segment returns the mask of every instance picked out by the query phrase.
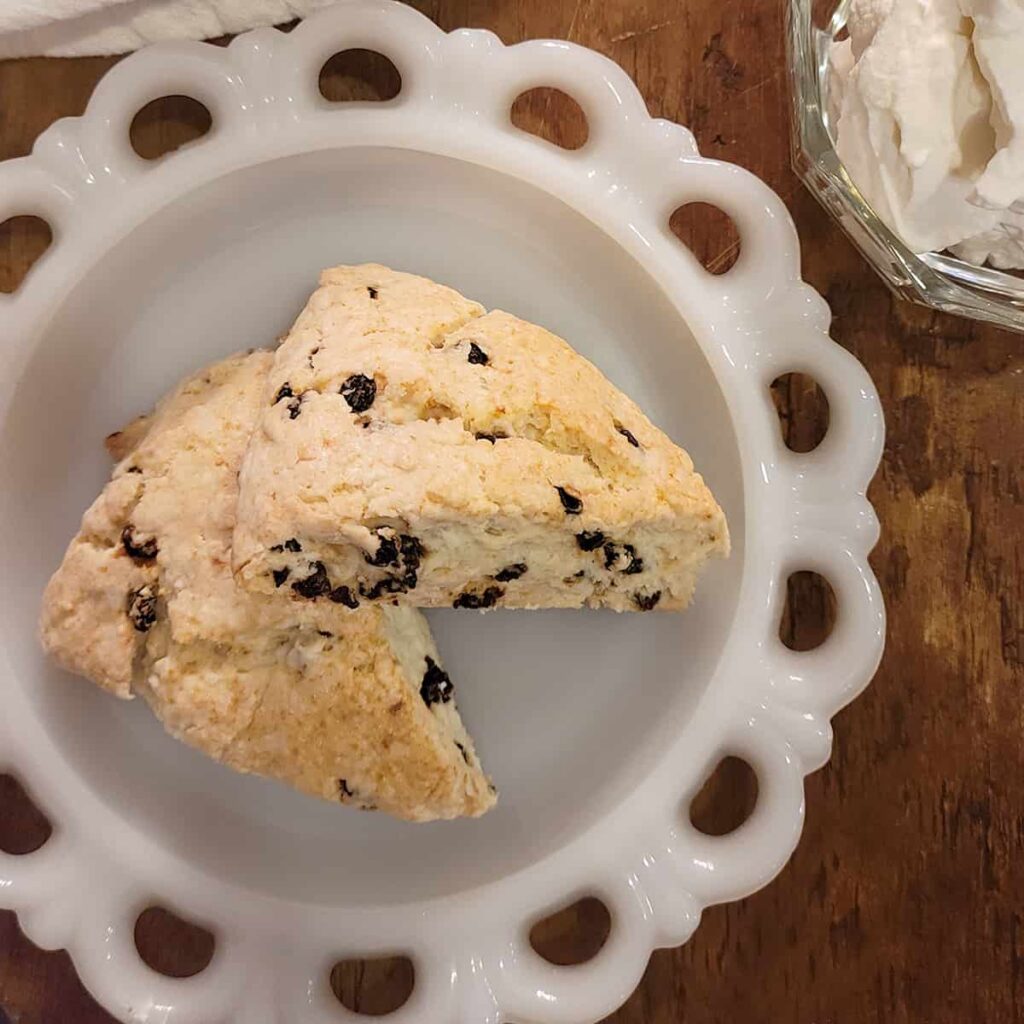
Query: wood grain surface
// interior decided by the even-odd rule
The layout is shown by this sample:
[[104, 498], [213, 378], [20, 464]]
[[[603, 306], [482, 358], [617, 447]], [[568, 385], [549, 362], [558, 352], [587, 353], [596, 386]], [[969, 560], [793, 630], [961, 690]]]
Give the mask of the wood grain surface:
[[[846, 240], [804, 191], [789, 168], [781, 0], [423, 0], [417, 6], [444, 27], [485, 26], [510, 43], [532, 37], [564, 37], [600, 50], [619, 62], [638, 82], [652, 114], [690, 125], [704, 153], [737, 162], [761, 176], [784, 197], [802, 233], [804, 276], [830, 301], [835, 338], [865, 363], [881, 391], [889, 426], [885, 457], [871, 494], [884, 528], [873, 559], [888, 603], [890, 641], [874, 686], [836, 720], [832, 763], [807, 781], [807, 828], [792, 860], [772, 886], [744, 901], [708, 910], [694, 939], [682, 949], [655, 952], [640, 988], [610, 1020], [620, 1024], [793, 1022], [998, 1023], [1024, 1020], [1024, 591], [1024, 338], [894, 301]], [[0, 1004], [17, 1024], [98, 1024], [109, 1020], [78, 983], [66, 953], [41, 953], [22, 937], [11, 914], [0, 915]], [[111, 60], [0, 62], [0, 159], [26, 154], [35, 136], [59, 116], [78, 114]], [[340, 964], [334, 986], [348, 1005], [376, 1013], [398, 1000], [412, 982], [407, 964]], [[545, 924], [536, 940], [556, 959], [572, 960], [595, 947], [608, 925], [601, 907], [590, 903]], [[169, 973], [185, 973], [210, 952], [203, 935], [178, 936], [174, 921], [156, 913], [139, 928], [139, 945]], [[794, 581], [783, 633], [794, 646], [809, 646], [825, 632], [831, 607], [822, 589], [806, 578]], [[813, 388], [797, 378], [775, 388], [786, 431], [798, 446], [820, 433], [824, 411]], [[137, 128], [139, 146], [157, 151], [203, 131], [202, 118], [177, 101], [161, 103]], [[540, 93], [518, 106], [518, 121], [573, 145], [586, 127], [551, 94]], [[699, 810], [711, 825], [726, 823], [751, 799], [748, 779], [733, 767], [716, 777]], [[45, 239], [29, 222], [0, 229], [0, 288], [7, 286]], [[7, 782], [0, 791], [0, 828], [6, 845], [31, 847], [43, 827]], [[702, 220], [678, 226], [701, 256], [715, 267], [727, 262], [736, 244], [719, 222]], [[362, 67], [329, 68], [324, 90], [389, 89], [387, 70], [368, 59]]]

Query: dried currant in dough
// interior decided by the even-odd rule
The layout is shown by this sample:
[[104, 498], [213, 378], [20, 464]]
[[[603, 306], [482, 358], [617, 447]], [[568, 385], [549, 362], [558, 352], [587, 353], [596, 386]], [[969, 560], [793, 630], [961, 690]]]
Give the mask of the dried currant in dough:
[[331, 603], [341, 604], [351, 609], [355, 609], [359, 607], [359, 601], [352, 592], [349, 587], [342, 585], [332, 590], [331, 590], [328, 596]]
[[621, 425], [617, 425], [616, 429], [628, 442], [632, 446], [637, 448], [641, 447], [638, 441], [631, 431]]
[[315, 561], [311, 567], [313, 571], [305, 578], [292, 583], [292, 590], [301, 597], [314, 600], [319, 597], [329, 594], [332, 589], [330, 581], [327, 574], [325, 565], [319, 561]]
[[583, 502], [579, 497], [571, 493], [562, 486], [556, 486], [557, 491], [562, 505], [566, 513], [570, 515], [576, 515], [581, 513], [583, 508]]
[[515, 563], [504, 568], [495, 574], [494, 578], [499, 582], [507, 582], [519, 579], [528, 571], [528, 566], [524, 563]]
[[437, 703], [447, 703], [451, 701], [454, 691], [454, 687], [447, 673], [430, 656], [426, 656], [426, 669], [421, 683], [420, 692], [422, 698], [428, 707]]
[[129, 592], [128, 597], [126, 612], [136, 631], [141, 632], [146, 632], [152, 627], [156, 620], [157, 588], [155, 584], [145, 584], [144, 586]]
[[633, 546], [629, 544], [619, 546], [609, 542], [604, 548], [605, 562], [605, 569], [618, 571], [629, 576], [642, 572], [644, 568], [643, 560], [637, 554]]
[[127, 524], [121, 532], [121, 540], [125, 551], [136, 564], [143, 565], [151, 564], [155, 560], [158, 553], [158, 546], [155, 538], [151, 538], [141, 541], [135, 537], [133, 525]]
[[421, 542], [416, 537], [402, 534], [399, 539], [400, 547], [400, 564], [403, 571], [403, 581], [408, 589], [414, 589], [418, 582], [418, 572], [425, 550]]
[[400, 543], [400, 552], [403, 563], [406, 567], [415, 568], [419, 567], [421, 559], [425, 553], [425, 549], [419, 539], [411, 535], [404, 534], [399, 537]]
[[637, 555], [634, 546], [627, 544], [623, 546], [625, 554], [629, 561], [625, 568], [622, 570], [624, 574], [629, 575], [636, 574], [642, 572], [644, 568], [643, 560]]
[[340, 387], [339, 392], [354, 413], [362, 413], [368, 410], [373, 404], [376, 398], [377, 386], [373, 378], [362, 374], [355, 374], [348, 377]]
[[376, 552], [372, 555], [364, 553], [364, 559], [368, 564], [379, 567], [394, 566], [398, 564], [399, 551], [398, 542], [391, 530], [387, 527], [388, 531], [384, 533], [384, 529], [377, 529], [376, 534], [379, 542]]
[[504, 590], [499, 586], [488, 587], [481, 593], [465, 592], [457, 596], [453, 604], [453, 608], [476, 609], [486, 609], [494, 606], [500, 598], [504, 596]]

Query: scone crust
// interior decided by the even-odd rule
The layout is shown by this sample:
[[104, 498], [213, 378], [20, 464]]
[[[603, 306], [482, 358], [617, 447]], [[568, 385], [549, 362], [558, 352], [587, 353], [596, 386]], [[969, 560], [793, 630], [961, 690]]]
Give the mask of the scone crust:
[[188, 378], [150, 414], [117, 434], [116, 448], [122, 456], [108, 485], [86, 515], [44, 597], [41, 621], [42, 641], [64, 667], [88, 677], [122, 698], [141, 692], [171, 733], [236, 769], [275, 777], [316, 796], [417, 820], [480, 814], [494, 804], [494, 794], [456, 711], [449, 683], [431, 704], [420, 695], [425, 674], [441, 661], [423, 616], [412, 608], [367, 607], [354, 611], [339, 603], [303, 601], [287, 587], [272, 595], [249, 594], [236, 586], [230, 567], [240, 462], [255, 421], [274, 355], [259, 351], [230, 357]]
[[[243, 464], [233, 567], [245, 587], [270, 590], [274, 571], [284, 567], [301, 579], [322, 562], [332, 583], [362, 586], [363, 598], [430, 606], [452, 605], [465, 590], [501, 592], [492, 604], [510, 607], [591, 605], [636, 609], [638, 596], [660, 590], [659, 608], [682, 608], [690, 599], [697, 571], [707, 558], [729, 552], [725, 516], [687, 455], [591, 364], [554, 334], [502, 311], [491, 311], [432, 281], [372, 264], [330, 269], [274, 357], [259, 420]], [[426, 544], [414, 586], [403, 585], [403, 573], [375, 563], [383, 528]], [[273, 550], [289, 537], [302, 541], [303, 557]], [[552, 543], [544, 568], [548, 581], [540, 588], [542, 567], [527, 556]], [[576, 537], [602, 535], [603, 543], [584, 551]], [[514, 581], [496, 578], [521, 564], [529, 569]]]

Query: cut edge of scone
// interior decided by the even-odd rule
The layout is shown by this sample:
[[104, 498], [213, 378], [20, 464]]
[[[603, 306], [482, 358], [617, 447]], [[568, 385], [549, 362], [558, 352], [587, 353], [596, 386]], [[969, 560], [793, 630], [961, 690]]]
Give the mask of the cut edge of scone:
[[[230, 572], [230, 525], [214, 517], [225, 501], [205, 500], [181, 507], [199, 518], [206, 545], [190, 559], [183, 554], [180, 515], [162, 536], [161, 525], [175, 509], [173, 498], [205, 465], [216, 488], [237, 488], [237, 471], [247, 435], [271, 358], [266, 351], [230, 357], [188, 378], [148, 416], [137, 419], [110, 444], [122, 457], [109, 483], [84, 516], [82, 526], [47, 587], [39, 623], [43, 645], [65, 669], [83, 675], [123, 699], [141, 692], [170, 733], [240, 771], [269, 775], [313, 795], [418, 821], [483, 814], [497, 799], [455, 707], [452, 687], [423, 616], [413, 609], [367, 608], [355, 614], [340, 606], [309, 607], [247, 594], [235, 588]], [[227, 617], [211, 613], [209, 638], [200, 635], [203, 615], [186, 615], [197, 602], [180, 588], [199, 590], [199, 603], [221, 599], [225, 585], [243, 628], [229, 636], [218, 624]]]
[[233, 551], [235, 574], [247, 589], [305, 600], [408, 604], [421, 607], [609, 607], [619, 610], [680, 609], [690, 603], [701, 565], [730, 551], [725, 515], [688, 457], [592, 365], [558, 336], [504, 312], [487, 312], [447, 287], [373, 264], [329, 270], [275, 356], [261, 416], [244, 460]]

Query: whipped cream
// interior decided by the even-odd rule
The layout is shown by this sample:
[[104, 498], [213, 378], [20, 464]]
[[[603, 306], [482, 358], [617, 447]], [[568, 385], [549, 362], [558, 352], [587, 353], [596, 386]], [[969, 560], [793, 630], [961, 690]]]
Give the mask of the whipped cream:
[[852, 181], [880, 218], [916, 252], [950, 249], [960, 258], [1005, 269], [1024, 268], [1024, 0], [852, 0], [848, 17], [849, 38], [832, 45], [828, 101], [839, 155]]

